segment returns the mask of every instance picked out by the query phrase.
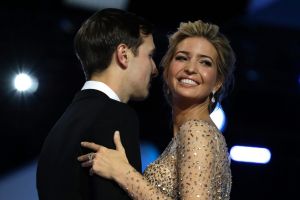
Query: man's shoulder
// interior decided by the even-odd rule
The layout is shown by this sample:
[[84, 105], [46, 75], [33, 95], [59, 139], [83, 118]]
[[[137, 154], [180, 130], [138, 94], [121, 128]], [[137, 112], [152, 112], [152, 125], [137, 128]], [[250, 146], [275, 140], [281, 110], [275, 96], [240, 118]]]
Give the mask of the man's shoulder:
[[125, 119], [138, 120], [137, 115], [135, 110], [127, 104], [111, 99], [108, 96], [101, 92], [96, 90], [84, 90], [77, 93], [74, 98], [73, 101], [66, 111], [65, 114], [70, 117], [76, 116], [80, 118], [91, 119], [91, 118], [100, 120], [105, 119], [109, 120], [112, 119]]

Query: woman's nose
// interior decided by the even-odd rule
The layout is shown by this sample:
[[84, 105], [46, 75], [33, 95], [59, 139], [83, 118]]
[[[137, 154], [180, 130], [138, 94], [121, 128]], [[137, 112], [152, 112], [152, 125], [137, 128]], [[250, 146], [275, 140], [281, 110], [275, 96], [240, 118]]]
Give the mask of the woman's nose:
[[192, 62], [188, 62], [188, 64], [187, 62], [184, 68], [184, 71], [188, 73], [195, 73], [196, 71], [196, 64]]

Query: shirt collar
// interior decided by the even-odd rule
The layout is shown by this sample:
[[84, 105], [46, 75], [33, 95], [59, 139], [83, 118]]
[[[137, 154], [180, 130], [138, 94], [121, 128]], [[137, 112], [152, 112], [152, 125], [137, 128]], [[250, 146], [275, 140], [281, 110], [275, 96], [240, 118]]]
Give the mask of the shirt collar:
[[86, 81], [84, 85], [81, 90], [92, 89], [94, 89], [102, 92], [108, 96], [110, 98], [120, 102], [120, 98], [118, 96], [109, 86], [102, 82], [96, 81]]

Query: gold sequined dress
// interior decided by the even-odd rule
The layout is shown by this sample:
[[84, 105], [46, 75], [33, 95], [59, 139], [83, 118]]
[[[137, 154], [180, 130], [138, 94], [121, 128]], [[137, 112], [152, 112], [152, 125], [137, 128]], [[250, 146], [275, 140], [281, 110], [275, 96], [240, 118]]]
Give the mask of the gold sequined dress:
[[180, 127], [178, 132], [158, 159], [149, 165], [144, 172], [144, 177], [154, 188], [158, 188], [163, 197], [155, 190], [149, 195], [153, 195], [154, 199], [192, 199], [215, 200], [228, 200], [229, 198], [231, 187], [231, 178], [230, 161], [225, 140], [223, 136], [216, 127], [208, 122], [200, 120], [189, 120]]

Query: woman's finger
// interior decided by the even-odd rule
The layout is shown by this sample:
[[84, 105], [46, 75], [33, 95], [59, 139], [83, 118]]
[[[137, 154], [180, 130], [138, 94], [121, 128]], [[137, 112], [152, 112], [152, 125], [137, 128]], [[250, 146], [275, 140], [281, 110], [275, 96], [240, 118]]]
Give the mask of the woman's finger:
[[88, 154], [84, 154], [86, 155], [82, 155], [78, 157], [77, 156], [77, 160], [81, 162], [86, 161], [90, 160], [89, 159]]
[[122, 144], [120, 136], [120, 132], [119, 131], [115, 131], [114, 134], [114, 141], [116, 148], [117, 151], [120, 151], [124, 153], [125, 151], [125, 150]]
[[82, 165], [80, 166], [85, 167], [91, 167], [93, 165], [93, 161], [86, 161], [80, 164]]
[[90, 161], [95, 157], [95, 153], [90, 153], [82, 155], [78, 157], [77, 156], [78, 161], [82, 162], [85, 161]]
[[92, 150], [97, 151], [101, 148], [101, 145], [96, 144], [91, 142], [87, 142], [83, 141], [85, 142], [81, 142], [81, 146], [86, 147], [84, 148], [88, 148]]

